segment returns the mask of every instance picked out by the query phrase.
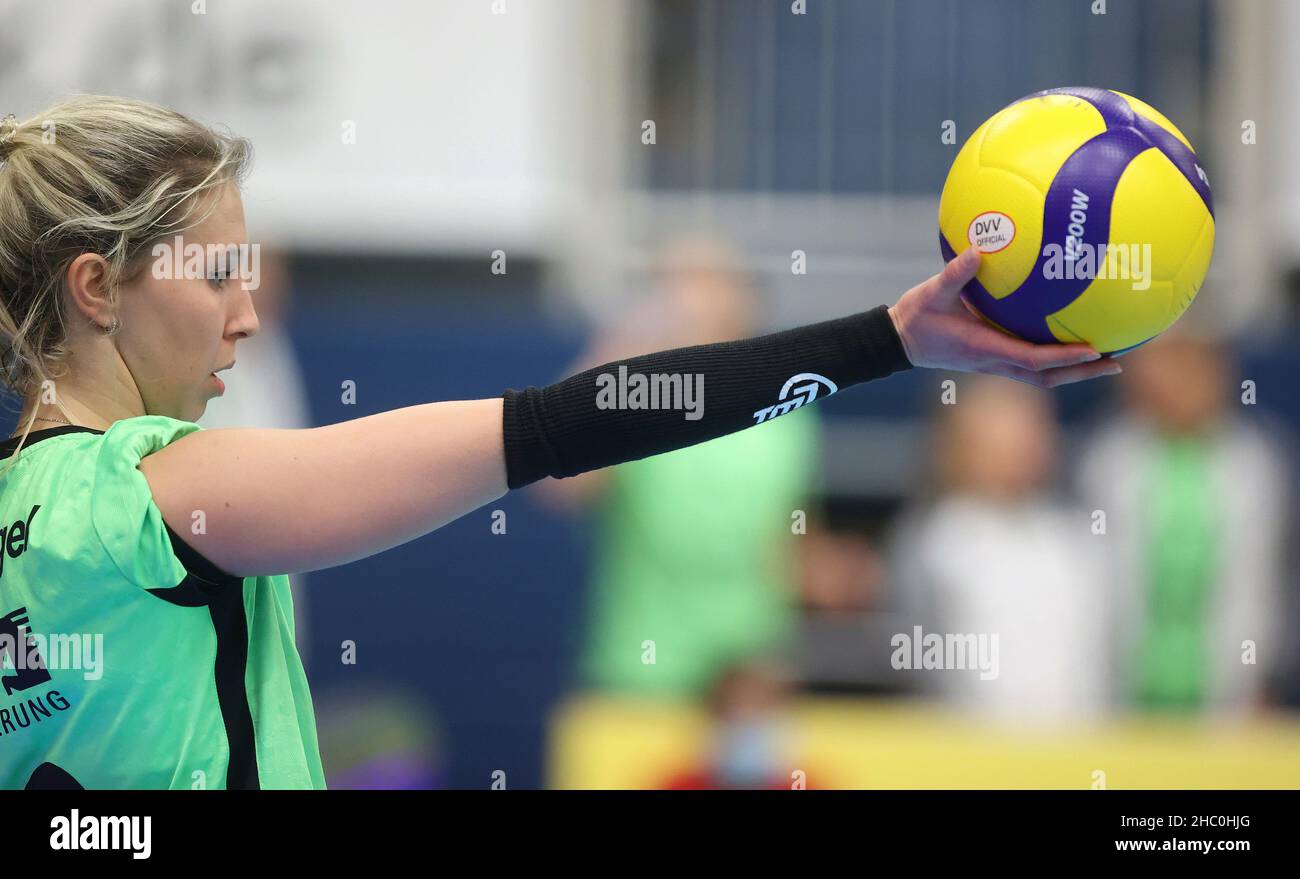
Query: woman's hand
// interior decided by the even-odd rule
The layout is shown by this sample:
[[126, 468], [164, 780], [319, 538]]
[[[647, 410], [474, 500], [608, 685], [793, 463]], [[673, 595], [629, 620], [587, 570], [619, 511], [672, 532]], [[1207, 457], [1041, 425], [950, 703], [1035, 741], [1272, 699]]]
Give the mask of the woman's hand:
[[1050, 387], [1121, 372], [1120, 364], [1111, 359], [1103, 359], [1091, 346], [1084, 344], [1036, 344], [1013, 337], [988, 325], [970, 311], [960, 297], [961, 288], [976, 275], [980, 260], [979, 249], [971, 247], [947, 264], [943, 271], [909, 290], [889, 310], [909, 360], [915, 366], [1000, 375], [1042, 387]]

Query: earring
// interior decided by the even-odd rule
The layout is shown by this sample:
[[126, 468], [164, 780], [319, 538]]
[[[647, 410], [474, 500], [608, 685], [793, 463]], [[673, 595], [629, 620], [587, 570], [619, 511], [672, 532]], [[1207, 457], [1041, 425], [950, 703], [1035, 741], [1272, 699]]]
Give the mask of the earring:
[[106, 328], [102, 328], [107, 335], [115, 335], [120, 329], [120, 321], [118, 317], [114, 316], [110, 325]]

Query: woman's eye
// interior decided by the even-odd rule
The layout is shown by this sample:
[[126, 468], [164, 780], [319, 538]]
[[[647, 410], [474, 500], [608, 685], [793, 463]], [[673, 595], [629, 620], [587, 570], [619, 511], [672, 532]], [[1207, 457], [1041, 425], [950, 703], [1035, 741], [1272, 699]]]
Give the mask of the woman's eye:
[[223, 288], [229, 277], [227, 274], [218, 274], [209, 278], [210, 283], [212, 283], [215, 288], [219, 290]]

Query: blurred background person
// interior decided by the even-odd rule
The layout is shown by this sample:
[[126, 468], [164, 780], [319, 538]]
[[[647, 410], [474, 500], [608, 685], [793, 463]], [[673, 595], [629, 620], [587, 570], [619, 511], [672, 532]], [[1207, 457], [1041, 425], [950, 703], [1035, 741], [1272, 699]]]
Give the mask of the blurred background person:
[[[851, 619], [879, 608], [886, 598], [888, 582], [887, 562], [875, 540], [862, 532], [861, 528], [843, 525], [830, 519], [823, 509], [816, 516], [810, 515], [807, 532], [797, 542], [800, 557], [799, 574], [799, 594], [804, 612]], [[828, 506], [827, 500], [823, 497], [818, 501], [823, 508]]]
[[[616, 692], [692, 698], [708, 692], [717, 669], [731, 657], [784, 649], [794, 624], [795, 561], [791, 527], [795, 510], [806, 507], [816, 470], [817, 422], [807, 407], [750, 430], [672, 453], [543, 485], [550, 500], [589, 512], [595, 535], [588, 617], [580, 663], [582, 683]], [[576, 369], [653, 350], [737, 339], [758, 329], [759, 304], [749, 278], [729, 250], [712, 242], [674, 244], [665, 250], [654, 291], [612, 330], [598, 338]]]
[[664, 788], [679, 790], [721, 789], [807, 789], [812, 787], [810, 774], [800, 755], [790, 714], [792, 687], [788, 672], [777, 663], [754, 657], [722, 665], [711, 684], [705, 700], [712, 726], [709, 742], [699, 763], [670, 776], [664, 784]]
[[1291, 477], [1278, 443], [1250, 418], [1235, 396], [1232, 361], [1221, 343], [1184, 323], [1126, 358], [1121, 413], [1107, 421], [1086, 445], [1078, 471], [1078, 485], [1089, 504], [1107, 515], [1105, 582], [1115, 599], [1112, 631], [1117, 693], [1126, 704], [1139, 708], [1191, 712], [1240, 709], [1261, 704], [1283, 654], [1281, 639], [1294, 635], [1280, 628], [1285, 545], [1289, 527]]
[[992, 677], [984, 680], [979, 669], [946, 669], [925, 674], [925, 681], [962, 710], [1004, 722], [1049, 724], [1094, 719], [1105, 709], [1104, 597], [1087, 512], [1053, 493], [1057, 453], [1057, 430], [1048, 393], [1003, 378], [958, 378], [955, 403], [941, 406], [935, 420], [932, 470], [939, 496], [905, 514], [895, 562], [902, 605], [911, 609], [900, 617], [903, 632], [912, 636], [912, 625], [942, 637], [968, 635], [996, 637], [996, 653], [990, 652]]

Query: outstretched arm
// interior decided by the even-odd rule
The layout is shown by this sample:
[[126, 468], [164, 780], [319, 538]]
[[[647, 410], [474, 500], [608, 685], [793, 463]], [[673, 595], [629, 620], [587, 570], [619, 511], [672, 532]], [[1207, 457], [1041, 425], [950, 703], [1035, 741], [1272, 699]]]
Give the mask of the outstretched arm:
[[[595, 368], [545, 388], [506, 392], [504, 398], [418, 405], [310, 430], [229, 429], [193, 432], [144, 459], [140, 465], [166, 522], [219, 567], [235, 575], [305, 572], [359, 559], [426, 534], [515, 488], [548, 476], [563, 477], [680, 448], [760, 423], [841, 388], [917, 365], [994, 373], [1049, 386], [1117, 372], [1118, 366], [1084, 345], [1037, 345], [1013, 339], [981, 323], [961, 306], [959, 290], [974, 275], [979, 259], [968, 252], [935, 276], [905, 293], [896, 306], [758, 338], [660, 352]], [[639, 405], [627, 376], [660, 377], [657, 408]], [[205, 512], [206, 534], [187, 535], [196, 510]]]
[[[419, 537], [506, 493], [501, 398], [422, 404], [306, 430], [220, 429], [194, 431], [143, 459], [140, 466], [166, 523], [219, 568], [239, 576], [318, 570], [357, 560]], [[190, 534], [194, 511], [205, 511], [205, 534]]]

